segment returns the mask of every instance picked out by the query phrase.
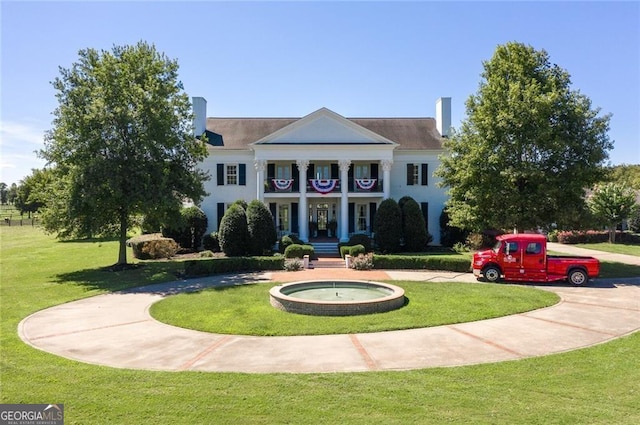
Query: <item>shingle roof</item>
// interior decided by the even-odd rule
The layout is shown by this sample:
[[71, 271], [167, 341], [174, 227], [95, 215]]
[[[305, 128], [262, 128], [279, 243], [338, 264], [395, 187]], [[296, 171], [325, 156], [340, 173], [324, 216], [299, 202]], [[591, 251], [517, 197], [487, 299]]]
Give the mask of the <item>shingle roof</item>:
[[[351, 121], [400, 145], [396, 149], [407, 150], [442, 150], [442, 139], [436, 128], [435, 118], [346, 118]], [[250, 144], [259, 140], [295, 122], [301, 118], [207, 118], [207, 134], [209, 142], [212, 146], [228, 149], [237, 149], [241, 150], [248, 149]]]

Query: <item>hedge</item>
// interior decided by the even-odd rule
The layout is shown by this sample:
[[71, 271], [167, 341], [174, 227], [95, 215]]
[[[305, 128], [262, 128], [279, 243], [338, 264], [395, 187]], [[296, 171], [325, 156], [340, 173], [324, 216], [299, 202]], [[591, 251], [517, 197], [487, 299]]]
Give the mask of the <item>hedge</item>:
[[[564, 244], [598, 243], [604, 243], [609, 241], [609, 235], [608, 231], [592, 231], [561, 231], [557, 233], [557, 242]], [[640, 244], [640, 235], [635, 234], [628, 232], [624, 232], [616, 231], [616, 242], [634, 244]]]
[[374, 269], [402, 269], [425, 270], [437, 270], [459, 272], [469, 272], [471, 266], [469, 258], [462, 256], [415, 256], [393, 255], [379, 255], [377, 254], [373, 256]]
[[184, 271], [185, 277], [189, 277], [204, 276], [216, 274], [246, 271], [281, 270], [284, 268], [284, 258], [280, 256], [276, 257], [237, 257], [208, 259], [190, 260], [184, 262]]

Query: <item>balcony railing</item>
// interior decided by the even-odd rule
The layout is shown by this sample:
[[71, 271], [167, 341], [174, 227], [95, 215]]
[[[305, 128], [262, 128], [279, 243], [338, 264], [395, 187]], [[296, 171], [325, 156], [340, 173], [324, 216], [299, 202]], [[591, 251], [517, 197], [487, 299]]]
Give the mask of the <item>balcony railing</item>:
[[[348, 180], [348, 193], [379, 193], [383, 192], [383, 179], [357, 179], [353, 178]], [[307, 193], [320, 193], [324, 194], [333, 193], [341, 193], [341, 183], [339, 179], [308, 179], [306, 182], [306, 189]], [[277, 179], [269, 178], [264, 180], [264, 193], [299, 193], [299, 181], [297, 182], [292, 179]]]

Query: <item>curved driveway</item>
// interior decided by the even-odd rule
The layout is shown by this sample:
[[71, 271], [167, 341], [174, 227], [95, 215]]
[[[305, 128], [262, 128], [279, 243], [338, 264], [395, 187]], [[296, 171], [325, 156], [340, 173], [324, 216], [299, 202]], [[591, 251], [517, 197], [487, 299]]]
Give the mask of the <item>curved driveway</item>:
[[[19, 335], [27, 343], [44, 351], [83, 362], [122, 368], [173, 371], [201, 371], [267, 373], [277, 372], [294, 373], [400, 370], [485, 363], [520, 359], [577, 349], [604, 342], [640, 330], [640, 279], [598, 281], [587, 287], [578, 288], [559, 285], [535, 286], [557, 293], [562, 301], [555, 306], [526, 313], [482, 321], [418, 329], [377, 333], [317, 336], [261, 337], [211, 334], [174, 327], [156, 321], [149, 314], [149, 307], [168, 294], [210, 286], [237, 284], [280, 278], [282, 273], [221, 276], [149, 286], [122, 292], [103, 295], [64, 304], [38, 312], [24, 319], [19, 326]], [[470, 274], [386, 271], [388, 278], [429, 281], [474, 281]], [[334, 269], [340, 276], [356, 272], [361, 279], [366, 273]], [[319, 270], [310, 271], [318, 276], [331, 272]], [[371, 279], [381, 279], [380, 272], [372, 272]]]

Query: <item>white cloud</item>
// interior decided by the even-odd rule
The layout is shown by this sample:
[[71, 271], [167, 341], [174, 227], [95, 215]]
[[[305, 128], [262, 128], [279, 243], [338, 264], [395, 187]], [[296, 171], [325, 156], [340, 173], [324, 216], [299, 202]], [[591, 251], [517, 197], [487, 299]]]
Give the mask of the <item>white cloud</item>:
[[36, 124], [11, 121], [2, 121], [0, 124], [0, 146], [1, 150], [0, 169], [2, 181], [8, 184], [17, 183], [22, 179], [31, 173], [32, 168], [42, 168], [46, 162], [38, 158], [35, 152], [44, 146], [44, 128]]
[[18, 146], [25, 143], [31, 145], [42, 146], [44, 142], [44, 129], [39, 126], [31, 125], [9, 121], [2, 121], [0, 124], [0, 144], [3, 148], [10, 146]]

